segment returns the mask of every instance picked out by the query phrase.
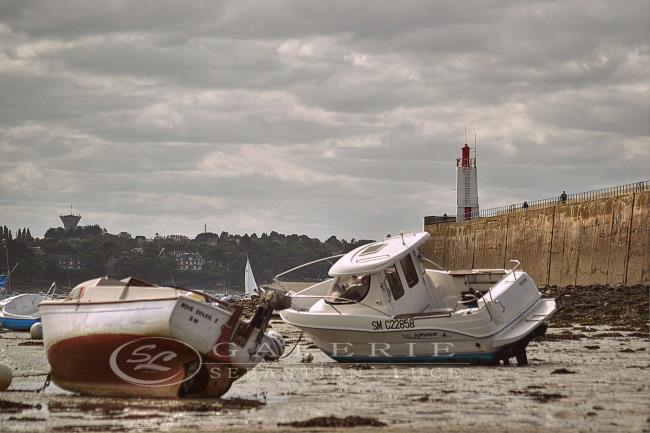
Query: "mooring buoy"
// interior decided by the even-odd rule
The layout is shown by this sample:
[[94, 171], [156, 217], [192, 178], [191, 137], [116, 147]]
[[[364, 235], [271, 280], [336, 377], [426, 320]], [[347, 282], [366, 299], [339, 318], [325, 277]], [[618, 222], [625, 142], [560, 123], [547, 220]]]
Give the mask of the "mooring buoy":
[[0, 391], [4, 391], [10, 387], [13, 378], [13, 374], [11, 369], [5, 365], [4, 364], [0, 364]]
[[31, 326], [30, 330], [30, 334], [32, 339], [43, 339], [42, 326], [41, 322], [36, 322]]

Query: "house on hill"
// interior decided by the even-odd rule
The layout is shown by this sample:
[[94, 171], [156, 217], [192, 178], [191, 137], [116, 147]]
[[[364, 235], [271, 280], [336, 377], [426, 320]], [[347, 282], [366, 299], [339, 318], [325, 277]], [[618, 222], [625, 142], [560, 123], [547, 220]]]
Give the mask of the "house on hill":
[[174, 258], [177, 264], [177, 269], [181, 271], [201, 271], [205, 262], [205, 261], [201, 254], [197, 252], [188, 252], [172, 250], [167, 250], [166, 248], [162, 248], [159, 254], [160, 257], [167, 257]]

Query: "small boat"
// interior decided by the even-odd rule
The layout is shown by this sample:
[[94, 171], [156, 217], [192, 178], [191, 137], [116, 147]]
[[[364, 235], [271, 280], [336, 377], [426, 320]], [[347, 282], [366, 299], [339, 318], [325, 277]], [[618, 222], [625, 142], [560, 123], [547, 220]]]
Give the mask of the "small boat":
[[246, 255], [246, 262], [244, 276], [244, 293], [239, 293], [229, 294], [227, 288], [225, 293], [216, 296], [223, 302], [236, 302], [244, 300], [251, 300], [255, 296], [261, 295], [263, 290], [258, 287], [254, 276], [248, 255]]
[[0, 326], [10, 330], [21, 331], [29, 331], [33, 324], [40, 321], [40, 315], [38, 309], [38, 305], [45, 299], [46, 295], [40, 294], [19, 294], [7, 298], [0, 301]]
[[235, 380], [264, 359], [278, 359], [284, 349], [284, 343], [278, 333], [264, 331], [274, 308], [283, 308], [283, 301], [287, 305], [288, 298], [280, 293], [269, 293], [263, 300], [251, 319], [246, 321], [241, 318], [242, 308], [225, 303], [204, 293], [172, 287], [161, 287], [133, 278], [118, 280], [102, 277], [76, 285], [65, 299], [49, 300], [40, 304], [45, 352], [51, 368], [50, 378], [58, 387], [81, 394], [100, 396], [153, 397], [179, 398], [184, 397], [218, 397], [224, 394]]
[[[548, 319], [556, 310], [555, 299], [543, 299], [532, 278], [516, 266], [512, 269], [478, 269], [447, 271], [422, 256], [420, 248], [431, 237], [427, 232], [400, 235], [362, 246], [344, 255], [331, 257], [321, 260], [339, 259], [329, 270], [330, 278], [291, 295], [293, 305], [279, 314], [284, 321], [304, 331], [318, 347], [333, 359], [340, 362], [432, 363], [460, 363], [507, 364], [512, 356], [521, 364], [527, 364], [526, 347], [532, 339], [545, 333]], [[276, 281], [293, 271], [318, 262], [316, 260], [276, 276]], [[426, 265], [434, 265], [439, 269], [428, 269]]]

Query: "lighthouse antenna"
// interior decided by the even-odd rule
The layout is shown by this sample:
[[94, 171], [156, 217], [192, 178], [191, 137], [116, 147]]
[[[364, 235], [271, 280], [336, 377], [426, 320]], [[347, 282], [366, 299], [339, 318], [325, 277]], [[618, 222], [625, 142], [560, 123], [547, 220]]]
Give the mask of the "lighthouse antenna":
[[475, 161], [477, 158], [477, 135], [475, 132], [474, 136], [475, 134], [475, 145], [474, 149], [475, 155]]

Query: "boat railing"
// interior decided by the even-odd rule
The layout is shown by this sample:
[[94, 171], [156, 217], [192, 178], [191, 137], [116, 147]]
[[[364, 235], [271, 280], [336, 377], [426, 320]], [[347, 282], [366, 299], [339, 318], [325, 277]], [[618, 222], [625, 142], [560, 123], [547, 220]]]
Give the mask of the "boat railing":
[[[291, 298], [301, 298], [324, 299], [326, 298], [334, 300], [343, 301], [347, 303], [361, 305], [390, 318], [393, 317], [385, 312], [372, 306], [367, 304], [360, 301], [338, 296], [324, 295], [292, 295]], [[331, 303], [327, 304], [336, 311], [339, 315], [343, 314]]]
[[508, 262], [516, 264], [515, 265], [510, 271], [510, 272], [503, 277], [502, 280], [504, 279], [510, 274], [514, 275], [515, 270], [518, 269], [521, 264], [522, 263], [518, 260], [516, 259], [512, 259]]
[[[505, 273], [503, 277], [498, 281], [494, 285], [495, 286], [501, 283], [506, 280], [511, 274], [516, 281], [515, 271], [520, 267], [521, 263], [520, 261], [515, 259], [511, 259], [510, 262], [516, 264], [509, 271]], [[489, 285], [488, 288], [488, 292], [490, 300], [493, 304], [497, 304], [502, 308], [502, 313], [505, 312], [505, 306], [501, 303], [499, 299], [494, 299], [492, 295], [491, 289], [493, 285]], [[484, 299], [485, 306], [487, 311], [490, 316], [490, 318], [493, 322], [492, 314], [488, 305]]]
[[51, 286], [50, 287], [44, 296], [44, 300], [51, 299], [53, 299], [57, 288], [56, 282], [52, 282]]
[[284, 282], [280, 280], [280, 278], [298, 270], [314, 265], [318, 263], [326, 261], [330, 261], [334, 259], [338, 259], [346, 254], [338, 254], [308, 262], [295, 267], [276, 275], [273, 279], [274, 282], [287, 291], [283, 284]]
[[440, 270], [445, 271], [447, 271], [447, 269], [446, 269], [434, 261], [420, 254], [419, 258], [423, 261], [424, 261], [431, 264], [435, 266]]

